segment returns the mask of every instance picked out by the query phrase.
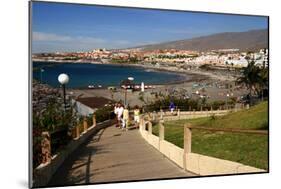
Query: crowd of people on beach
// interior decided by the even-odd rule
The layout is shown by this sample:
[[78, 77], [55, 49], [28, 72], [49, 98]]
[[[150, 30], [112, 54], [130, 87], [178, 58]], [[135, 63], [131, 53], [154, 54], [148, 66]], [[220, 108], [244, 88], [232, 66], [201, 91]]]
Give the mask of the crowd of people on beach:
[[[118, 103], [114, 105], [114, 113], [116, 117], [117, 122], [116, 127], [127, 131], [129, 128], [131, 124], [130, 123], [130, 119], [129, 108], [126, 104], [126, 106], [122, 105], [124, 104]], [[140, 117], [140, 110], [138, 106], [135, 106], [134, 109], [134, 127], [137, 128], [139, 127]]]

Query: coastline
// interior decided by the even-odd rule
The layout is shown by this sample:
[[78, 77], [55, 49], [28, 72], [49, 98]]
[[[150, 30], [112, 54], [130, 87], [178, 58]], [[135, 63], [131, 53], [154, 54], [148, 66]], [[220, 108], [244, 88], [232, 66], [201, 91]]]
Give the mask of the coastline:
[[201, 82], [209, 80], [226, 81], [231, 81], [234, 79], [230, 79], [225, 76], [221, 75], [219, 76], [214, 73], [211, 71], [191, 70], [179, 70], [175, 67], [158, 67], [149, 65], [141, 64], [120, 63], [115, 63], [96, 61], [80, 61], [66, 60], [62, 61], [58, 60], [48, 60], [34, 59], [36, 60], [32, 60], [32, 62], [43, 62], [61, 64], [87, 64], [108, 65], [118, 66], [131, 67], [138, 67], [143, 68], [147, 70], [152, 70], [158, 72], [163, 72], [177, 74], [184, 78], [177, 81], [172, 81], [167, 83], [163, 83], [155, 84], [153, 85], [161, 86], [177, 84], [188, 83], [197, 82]]
[[[156, 67], [152, 65], [120, 63], [81, 62], [66, 61], [68, 62], [44, 61], [43, 60], [40, 62], [47, 62], [57, 64], [71, 63], [74, 64], [99, 64], [119, 66], [141, 68], [151, 70], [158, 72], [163, 72], [177, 74], [183, 77], [178, 81], [168, 82], [164, 83], [154, 84], [152, 85], [156, 87], [152, 89], [147, 89], [144, 94], [145, 103], [143, 100], [140, 100], [140, 92], [127, 93], [127, 97], [128, 103], [132, 106], [136, 105], [141, 106], [158, 99], [152, 94], [157, 93], [167, 94], [171, 91], [178, 90], [184, 90], [187, 94], [192, 96], [196, 91], [201, 90], [201, 86], [207, 85], [212, 87], [205, 87], [205, 93], [209, 96], [210, 100], [226, 100], [225, 94], [229, 91], [223, 87], [222, 88], [214, 87], [217, 84], [221, 86], [226, 86], [224, 85], [230, 83], [234, 84], [234, 80], [228, 77], [227, 71], [226, 73], [221, 72], [200, 70], [180, 70], [176, 67]], [[124, 100], [124, 92], [120, 86], [116, 86], [116, 91], [112, 92], [105, 87], [92, 89], [88, 89], [87, 87], [75, 88], [68, 87], [69, 94], [75, 97], [79, 98], [88, 97], [102, 97], [116, 101], [116, 102]], [[245, 94], [248, 92], [245, 90], [239, 91], [233, 91], [233, 95], [240, 96]]]

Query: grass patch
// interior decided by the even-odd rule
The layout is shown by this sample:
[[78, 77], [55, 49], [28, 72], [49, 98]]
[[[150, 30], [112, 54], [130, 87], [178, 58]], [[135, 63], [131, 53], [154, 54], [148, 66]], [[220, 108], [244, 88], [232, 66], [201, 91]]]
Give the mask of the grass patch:
[[[192, 130], [192, 152], [210, 156], [228, 160], [237, 162], [263, 169], [268, 169], [268, 136], [266, 135], [243, 134], [237, 133], [215, 132], [196, 130]], [[195, 126], [226, 128], [253, 129], [268, 129], [268, 102], [263, 102], [251, 108], [250, 109], [232, 113], [224, 116], [219, 117], [197, 118], [199, 119], [188, 120], [170, 121], [165, 123], [165, 140], [166, 140], [178, 146], [183, 148], [183, 125], [188, 122]], [[158, 125], [153, 127], [153, 133], [158, 136]]]

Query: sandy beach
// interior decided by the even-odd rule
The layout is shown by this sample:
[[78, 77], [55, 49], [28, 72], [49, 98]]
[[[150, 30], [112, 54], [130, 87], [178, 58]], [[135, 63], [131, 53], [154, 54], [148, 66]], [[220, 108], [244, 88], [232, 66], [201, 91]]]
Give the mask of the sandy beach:
[[[145, 91], [142, 95], [141, 91], [127, 92], [127, 103], [131, 106], [137, 105], [142, 106], [150, 103], [158, 99], [155, 94], [159, 94], [176, 96], [178, 94], [184, 95], [188, 98], [197, 99], [203, 97], [200, 95], [205, 95], [208, 101], [221, 100], [226, 100], [232, 97], [240, 97], [248, 93], [247, 89], [239, 89], [235, 88], [235, 77], [231, 76], [230, 75], [222, 72], [218, 72], [197, 70], [177, 70], [170, 67], [160, 68], [156, 68], [151, 66], [139, 65], [127, 65], [121, 64], [124, 66], [140, 66], [146, 69], [151, 69], [159, 71], [171, 72], [179, 74], [185, 77], [185, 79], [180, 81], [169, 83], [154, 85], [155, 88], [151, 89], [145, 89]], [[82, 98], [85, 97], [103, 97], [115, 101], [119, 101], [124, 102], [125, 96], [125, 91], [117, 86], [117, 90], [113, 92], [107, 89], [69, 89], [69, 91], [73, 96]], [[226, 84], [234, 86], [230, 89], [225, 87]]]
[[[153, 89], [145, 89], [144, 94], [139, 91], [127, 92], [127, 103], [131, 106], [137, 105], [141, 106], [152, 103], [154, 101], [158, 99], [156, 94], [160, 94], [174, 96], [180, 95], [188, 98], [197, 99], [201, 98], [204, 94], [208, 101], [223, 100], [227, 100], [232, 97], [240, 97], [248, 93], [247, 89], [238, 89], [234, 87], [236, 78], [234, 75], [224, 71], [209, 71], [198, 69], [194, 69], [188, 70], [175, 67], [168, 66], [162, 67], [158, 66], [154, 66], [150, 64], [139, 64], [119, 63], [115, 63], [91, 61], [84, 62], [84, 61], [51, 61], [49, 62], [63, 63], [84, 64], [82, 63], [101, 64], [108, 64], [121, 66], [128, 67], [141, 67], [145, 69], [154, 71], [176, 73], [184, 78], [180, 80], [162, 84], [155, 84]], [[111, 91], [106, 88], [86, 89], [80, 89], [74, 88], [68, 90], [68, 93], [72, 95], [76, 98], [95, 97], [103, 97], [113, 101], [117, 101], [124, 102], [125, 96], [125, 91], [118, 86], [115, 92]], [[225, 86], [227, 84], [233, 87], [231, 88], [226, 88]], [[147, 85], [151, 85], [148, 82]]]

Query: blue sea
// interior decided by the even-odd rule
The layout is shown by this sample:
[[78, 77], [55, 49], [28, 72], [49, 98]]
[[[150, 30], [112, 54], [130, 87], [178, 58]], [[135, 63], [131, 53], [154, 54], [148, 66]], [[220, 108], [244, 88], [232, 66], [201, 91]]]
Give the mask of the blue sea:
[[[121, 81], [129, 77], [133, 77], [135, 83], [139, 83], [143, 82], [146, 84], [165, 84], [180, 81], [187, 78], [182, 75], [178, 74], [169, 72], [158, 71], [146, 69], [141, 67], [117, 65], [105, 64], [95, 64], [85, 63], [81, 64], [67, 63], [61, 63], [39, 62], [33, 62], [33, 78], [55, 87], [59, 87], [58, 78], [59, 74], [64, 73], [69, 75], [70, 80], [67, 87], [72, 88], [86, 88], [90, 85], [102, 85], [103, 87], [112, 86], [119, 86]], [[41, 69], [44, 72], [40, 72]]]

